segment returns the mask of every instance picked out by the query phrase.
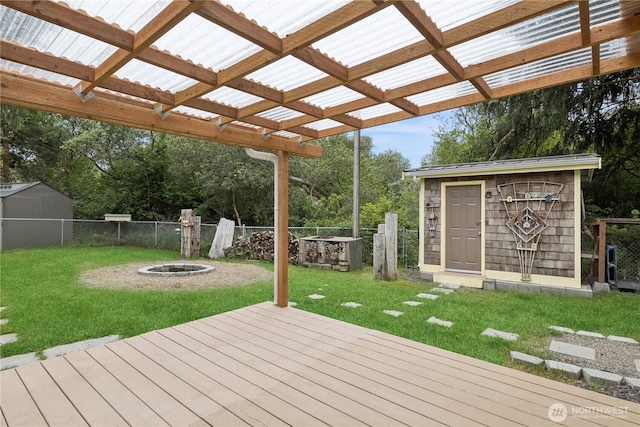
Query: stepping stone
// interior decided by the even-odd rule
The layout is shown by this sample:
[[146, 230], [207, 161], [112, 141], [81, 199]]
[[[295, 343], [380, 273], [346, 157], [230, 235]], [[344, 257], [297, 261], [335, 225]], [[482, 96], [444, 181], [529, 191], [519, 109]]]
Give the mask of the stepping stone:
[[447, 295], [454, 292], [454, 290], [450, 289], [449, 289], [438, 287], [434, 288], [433, 288], [429, 291], [431, 292], [435, 291], [436, 292], [443, 293]]
[[624, 381], [630, 386], [631, 386], [633, 390], [640, 390], [640, 379], [636, 378], [628, 377], [624, 377]]
[[0, 306], [0, 311], [2, 311], [7, 308], [3, 306], [1, 308]]
[[428, 319], [427, 320], [428, 323], [436, 324], [442, 326], [450, 328], [453, 324], [453, 322], [449, 321], [442, 320], [433, 316]]
[[577, 331], [576, 334], [579, 335], [597, 338], [605, 338], [605, 336], [599, 333], [592, 332], [586, 331]]
[[325, 298], [325, 296], [316, 294], [311, 294], [313, 295], [309, 295], [308, 298], [313, 299], [321, 299]]
[[9, 319], [0, 319], [0, 325], [3, 325], [8, 323]]
[[547, 370], [561, 374], [565, 376], [574, 378], [579, 379], [582, 372], [582, 368], [578, 366], [571, 364], [556, 361], [552, 360], [545, 360], [545, 366]]
[[585, 347], [562, 342], [552, 340], [548, 350], [555, 352], [565, 354], [571, 356], [592, 360], [595, 360], [595, 350], [592, 348]]
[[622, 381], [622, 376], [612, 373], [586, 368], [582, 368], [583, 379], [587, 382], [592, 382], [604, 385], [611, 385], [618, 386]]
[[105, 337], [80, 341], [50, 348], [43, 351], [44, 358], [50, 358], [63, 355], [80, 350], [84, 350], [113, 342], [119, 339], [119, 335], [111, 335]]
[[422, 302], [414, 301], [405, 301], [402, 303], [411, 306], [418, 306], [422, 304]]
[[342, 306], [356, 308], [361, 306], [363, 304], [361, 304], [354, 302], [346, 302], [341, 304]]
[[459, 288], [462, 286], [458, 284], [450, 284], [444, 283], [439, 285], [440, 288], [446, 288], [454, 290], [460, 289]]
[[429, 299], [434, 300], [438, 298], [438, 296], [436, 295], [425, 293], [420, 293], [415, 296], [418, 298]]
[[537, 366], [541, 365], [545, 361], [538, 357], [515, 351], [511, 351], [510, 356], [512, 361], [517, 364]]
[[626, 337], [623, 337], [610, 335], [606, 338], [610, 340], [616, 341], [634, 344], [640, 344], [639, 342], [634, 339]]
[[404, 313], [403, 312], [392, 310], [383, 310], [383, 313], [396, 317], [400, 316]]
[[551, 329], [565, 333], [571, 334], [575, 334], [575, 331], [572, 329], [564, 327], [556, 326], [549, 326], [550, 330]]
[[34, 363], [40, 361], [35, 352], [30, 353], [2, 358], [0, 358], [0, 370], [2, 370]]
[[297, 304], [296, 302], [288, 302], [288, 306], [290, 307], [294, 307], [298, 305]]
[[634, 363], [637, 371], [640, 372], [640, 359], [634, 359]]
[[519, 335], [514, 333], [505, 332], [497, 330], [490, 328], [488, 328], [480, 334], [483, 335], [493, 337], [497, 337], [506, 340], [511, 341], [515, 341], [518, 339]]
[[0, 345], [2, 345], [12, 343], [17, 341], [17, 334], [15, 333], [9, 333], [11, 334], [6, 334], [0, 335]]

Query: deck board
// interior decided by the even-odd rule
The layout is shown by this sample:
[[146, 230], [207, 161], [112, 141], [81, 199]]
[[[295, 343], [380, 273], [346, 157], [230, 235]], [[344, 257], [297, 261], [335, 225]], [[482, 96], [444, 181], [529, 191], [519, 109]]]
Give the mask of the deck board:
[[75, 425], [152, 425], [235, 426], [414, 425], [557, 426], [548, 417], [549, 405], [563, 403], [571, 413], [572, 408], [626, 408], [626, 418], [568, 416], [561, 424], [569, 426], [637, 426], [640, 422], [640, 405], [453, 353], [412, 341], [291, 308], [279, 308], [270, 303], [263, 303], [49, 360], [0, 372], [0, 426]]

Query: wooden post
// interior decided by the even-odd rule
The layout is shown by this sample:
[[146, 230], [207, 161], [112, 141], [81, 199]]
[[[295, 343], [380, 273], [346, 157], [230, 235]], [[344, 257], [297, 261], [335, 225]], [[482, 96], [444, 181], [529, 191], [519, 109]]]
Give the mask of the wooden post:
[[198, 258], [200, 251], [200, 229], [201, 217], [197, 216], [193, 216], [193, 211], [190, 209], [182, 209], [181, 214], [181, 259], [190, 258]]
[[386, 280], [386, 262], [385, 258], [386, 253], [385, 248], [385, 235], [382, 233], [378, 233], [373, 235], [373, 259], [374, 279], [379, 280]]
[[606, 229], [607, 225], [605, 220], [598, 220], [594, 226], [594, 235], [599, 237], [597, 238], [598, 246], [598, 257], [597, 264], [598, 282], [603, 283], [605, 282], [606, 264]]
[[386, 275], [388, 280], [397, 280], [397, 234], [398, 216], [397, 214], [389, 212], [385, 214], [385, 240], [386, 262]]
[[289, 189], [288, 180], [289, 171], [288, 152], [282, 151], [278, 151], [278, 217], [277, 221], [278, 243], [278, 259], [276, 259], [278, 275], [276, 279], [277, 283], [277, 298], [276, 305], [280, 307], [288, 307], [288, 251], [288, 204], [289, 200], [288, 189]]

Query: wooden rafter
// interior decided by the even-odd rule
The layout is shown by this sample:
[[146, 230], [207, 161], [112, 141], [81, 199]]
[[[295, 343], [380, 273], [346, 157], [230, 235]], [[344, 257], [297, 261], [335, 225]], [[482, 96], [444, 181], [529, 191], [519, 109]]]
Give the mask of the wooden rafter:
[[[135, 34], [53, 1], [3, 0], [3, 5], [115, 46], [118, 50], [97, 67], [91, 67], [8, 41], [0, 40], [0, 55], [3, 59], [78, 79], [82, 82], [82, 93], [99, 88], [128, 95], [135, 98], [117, 97], [125, 109], [127, 105], [140, 106], [139, 98], [157, 104], [163, 113], [181, 105], [212, 114], [219, 125], [247, 123], [249, 133], [275, 134], [279, 131], [298, 133], [303, 140], [394, 121], [548, 86], [554, 82], [567, 82], [640, 65], [633, 51], [613, 62], [600, 63], [600, 44], [617, 39], [637, 40], [640, 36], [640, 17], [625, 3], [619, 20], [591, 27], [588, 2], [577, 2], [580, 31], [484, 62], [463, 67], [448, 49], [455, 46], [575, 3], [570, 1], [525, 0], [446, 31], [441, 31], [419, 4], [411, 1], [353, 1], [283, 38], [216, 1], [199, 0], [191, 1], [175, 0]], [[313, 47], [313, 43], [348, 27], [390, 6], [394, 7], [425, 39], [351, 67], [346, 66]], [[182, 58], [177, 53], [159, 50], [151, 44], [191, 13], [195, 14], [259, 46], [259, 51], [225, 69], [215, 71]], [[586, 47], [592, 50], [592, 65], [587, 73], [583, 67], [552, 76], [494, 88], [484, 79], [487, 75]], [[290, 55], [325, 73], [324, 77], [286, 92], [249, 79], [244, 76]], [[133, 58], [198, 81], [193, 86], [174, 93], [113, 76], [119, 68]], [[427, 56], [432, 56], [446, 70], [443, 74], [384, 91], [365, 80], [370, 76]], [[453, 84], [469, 80], [478, 93], [440, 102], [436, 105], [415, 105], [406, 97]], [[207, 99], [201, 96], [223, 86], [259, 97], [260, 101], [237, 108]], [[361, 98], [324, 108], [304, 102], [306, 98], [339, 87], [344, 87], [361, 94]], [[403, 111], [361, 121], [358, 110], [387, 102]], [[297, 117], [281, 120], [269, 119], [268, 111], [280, 106], [299, 112]], [[321, 119], [331, 119], [342, 124], [320, 131], [313, 130], [310, 124]]]

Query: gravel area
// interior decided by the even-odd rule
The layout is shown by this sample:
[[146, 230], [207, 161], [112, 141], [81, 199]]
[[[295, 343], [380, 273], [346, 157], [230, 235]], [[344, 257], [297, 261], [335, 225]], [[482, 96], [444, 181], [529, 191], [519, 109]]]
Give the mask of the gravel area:
[[[86, 271], [81, 274], [81, 280], [85, 286], [93, 288], [109, 288], [143, 290], [195, 290], [247, 285], [261, 281], [273, 280], [273, 272], [257, 265], [241, 263], [231, 263], [215, 261], [198, 260], [193, 263], [215, 266], [215, 270], [209, 273], [186, 276], [163, 277], [138, 274], [138, 269], [149, 266], [169, 263], [165, 261], [139, 263], [105, 267]], [[173, 263], [191, 263], [188, 261], [178, 261]]]
[[[571, 356], [560, 353], [550, 352], [555, 360], [579, 366], [617, 374], [626, 377], [640, 378], [640, 374], [634, 364], [634, 359], [640, 359], [640, 345], [611, 340], [604, 338], [597, 338], [571, 334], [562, 335], [548, 338], [546, 349], [553, 340], [595, 349], [595, 361]], [[602, 386], [599, 392], [612, 396], [638, 403], [640, 403], [640, 392], [623, 383], [619, 386]], [[578, 381], [577, 386], [588, 389], [588, 385], [583, 381]]]

